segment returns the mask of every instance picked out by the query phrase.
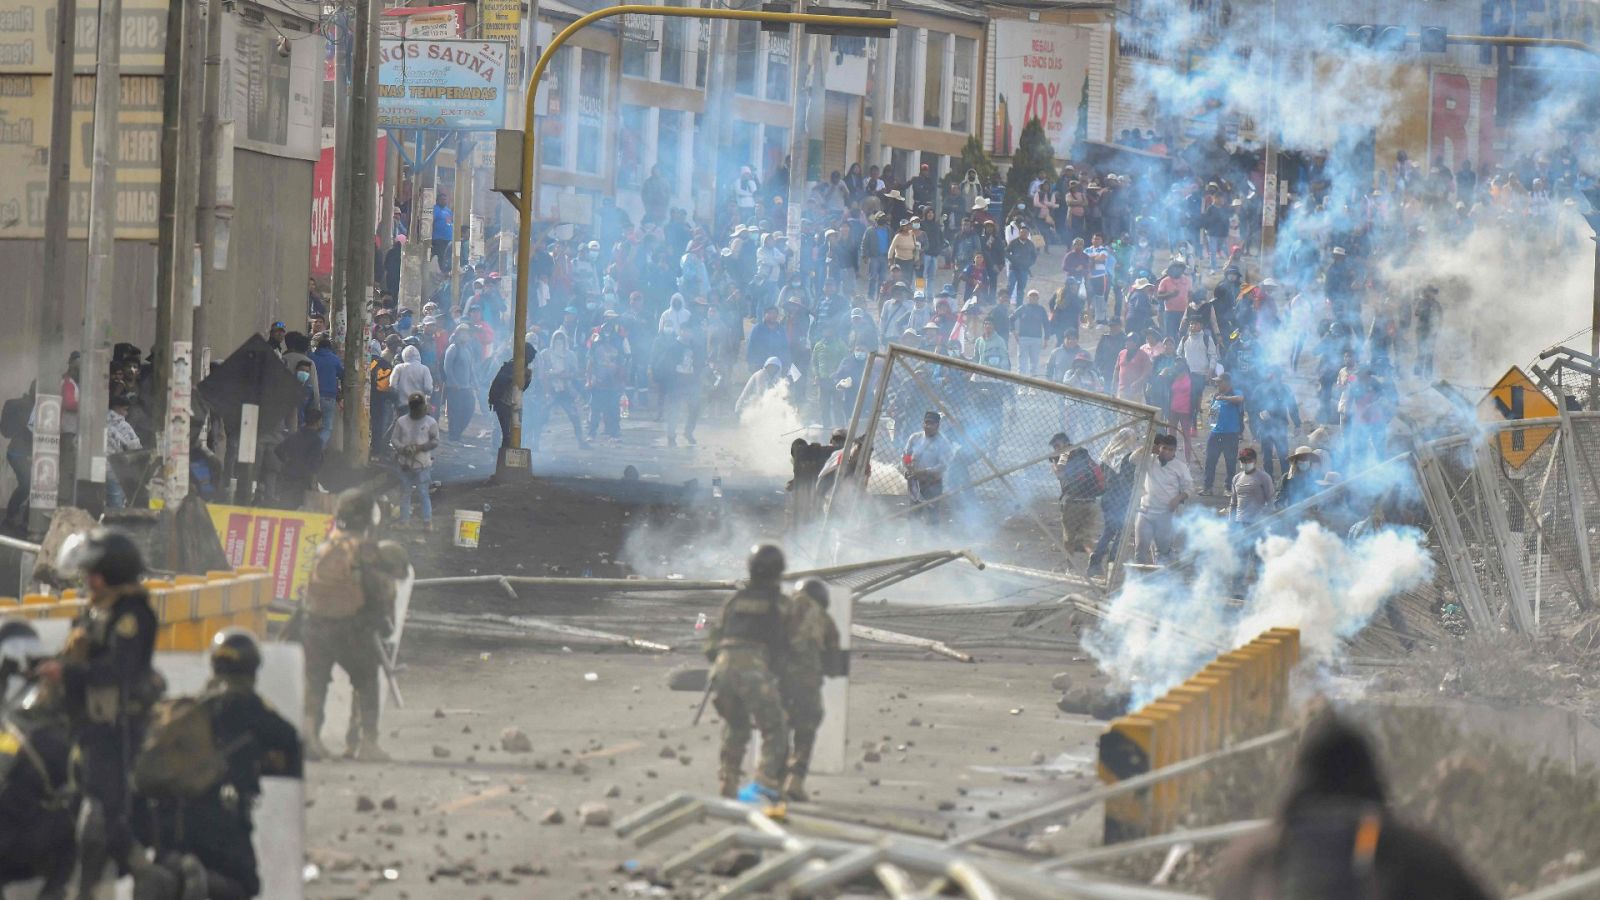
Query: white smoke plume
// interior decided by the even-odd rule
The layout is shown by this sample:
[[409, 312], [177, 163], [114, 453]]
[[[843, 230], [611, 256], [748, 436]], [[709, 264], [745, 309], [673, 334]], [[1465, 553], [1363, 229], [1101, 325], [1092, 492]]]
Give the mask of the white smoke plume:
[[1131, 693], [1135, 709], [1188, 678], [1220, 653], [1247, 643], [1272, 627], [1300, 628], [1303, 657], [1326, 660], [1338, 658], [1344, 640], [1357, 634], [1390, 599], [1429, 580], [1434, 567], [1421, 533], [1412, 529], [1388, 529], [1353, 539], [1341, 538], [1314, 521], [1302, 524], [1293, 536], [1270, 535], [1255, 549], [1260, 558], [1260, 572], [1238, 608], [1232, 605], [1239, 574], [1248, 563], [1221, 520], [1197, 515], [1181, 523], [1187, 541], [1184, 559], [1173, 570], [1131, 580], [1110, 600], [1108, 617], [1084, 637], [1084, 644], [1116, 686]]

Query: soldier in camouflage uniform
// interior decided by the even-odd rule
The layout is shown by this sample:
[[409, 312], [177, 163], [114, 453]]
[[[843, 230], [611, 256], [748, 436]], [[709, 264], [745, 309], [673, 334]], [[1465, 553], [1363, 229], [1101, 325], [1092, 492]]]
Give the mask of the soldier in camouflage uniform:
[[784, 627], [784, 614], [787, 601], [779, 585], [785, 564], [781, 549], [765, 543], [752, 549], [749, 559], [749, 583], [727, 600], [707, 644], [706, 655], [713, 663], [711, 678], [715, 708], [724, 721], [720, 774], [722, 795], [730, 797], [738, 796], [742, 762], [753, 726], [762, 736], [760, 769], [752, 786], [751, 799], [778, 800], [789, 748], [788, 727], [773, 665], [786, 654], [788, 642]]
[[826, 610], [829, 600], [828, 588], [821, 579], [807, 578], [789, 599], [785, 611], [785, 629], [790, 638], [788, 651], [780, 664], [778, 675], [783, 704], [792, 730], [791, 747], [783, 793], [786, 799], [802, 803], [809, 799], [804, 784], [819, 726], [823, 717], [822, 690], [824, 676], [845, 675], [839, 632]]

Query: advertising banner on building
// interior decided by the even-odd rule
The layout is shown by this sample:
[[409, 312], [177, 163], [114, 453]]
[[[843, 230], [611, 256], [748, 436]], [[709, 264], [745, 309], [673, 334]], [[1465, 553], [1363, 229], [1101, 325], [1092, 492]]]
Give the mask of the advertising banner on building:
[[276, 156], [316, 161], [319, 151], [322, 78], [325, 41], [315, 33], [293, 36], [284, 42], [281, 30], [265, 21], [253, 21], [239, 15], [224, 15], [222, 83], [220, 119], [234, 122], [234, 146]]
[[[56, 0], [8, 0], [0, 5], [0, 73], [50, 75], [53, 66]], [[125, 0], [122, 7], [121, 73], [124, 77], [137, 74], [160, 74], [163, 68], [168, 0]], [[93, 72], [98, 43], [98, 0], [79, 0], [77, 5], [75, 35], [75, 70], [80, 73]]]
[[381, 42], [379, 111], [378, 122], [380, 128], [483, 131], [501, 128], [505, 120], [507, 43], [494, 41], [437, 40], [385, 40]]
[[[311, 218], [310, 272], [313, 277], [323, 278], [331, 275], [334, 263], [335, 232], [334, 227], [335, 164], [336, 152], [332, 144], [331, 129], [329, 129], [313, 171], [313, 188]], [[383, 210], [383, 188], [387, 158], [387, 136], [380, 136], [376, 139], [374, 174], [374, 188], [377, 199], [377, 209]]]
[[[0, 75], [0, 238], [42, 238], [46, 204], [51, 108], [51, 78], [47, 75]], [[116, 238], [152, 241], [157, 236], [162, 100], [162, 81], [158, 76], [124, 75], [121, 80], [121, 104], [117, 124], [119, 151], [115, 207]], [[69, 236], [77, 240], [87, 234], [92, 148], [94, 78], [74, 78], [72, 104], [74, 139], [70, 163]]]
[[274, 598], [298, 601], [303, 599], [318, 545], [330, 536], [333, 526], [333, 516], [315, 513], [223, 505], [209, 505], [209, 513], [230, 564], [233, 568], [244, 565], [264, 567], [270, 575]]
[[383, 38], [433, 39], [460, 38], [464, 34], [465, 4], [418, 7], [396, 7], [383, 10], [380, 22], [380, 33]]
[[1089, 74], [1093, 29], [1086, 27], [1001, 19], [993, 22], [997, 43], [995, 74], [994, 155], [1009, 156], [1014, 152], [1022, 127], [1037, 117], [1059, 153], [1066, 153], [1078, 126], [1079, 106]]
[[520, 0], [481, 0], [480, 11], [480, 28], [482, 37], [489, 40], [503, 40], [515, 45], [520, 43], [522, 17]]

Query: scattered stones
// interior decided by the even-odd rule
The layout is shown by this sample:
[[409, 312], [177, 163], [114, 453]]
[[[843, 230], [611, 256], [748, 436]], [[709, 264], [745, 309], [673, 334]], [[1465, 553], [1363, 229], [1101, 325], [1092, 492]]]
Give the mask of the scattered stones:
[[397, 823], [387, 823], [378, 827], [378, 832], [385, 835], [392, 836], [400, 836], [404, 835], [405, 831], [403, 826]]
[[609, 806], [603, 802], [594, 801], [580, 805], [578, 812], [578, 816], [581, 823], [586, 827], [604, 828], [610, 826], [612, 819], [612, 812]]
[[380, 802], [380, 808], [385, 811], [393, 811], [397, 810], [397, 799], [394, 795], [390, 795], [383, 798]]
[[440, 745], [434, 745], [432, 748], [432, 756], [436, 759], [447, 759], [451, 757], [451, 751]]
[[942, 812], [946, 812], [953, 811], [956, 807], [955, 802], [950, 800], [941, 800], [937, 805], [937, 809]]
[[442, 719], [446, 717], [445, 711], [441, 708], [436, 708], [433, 712], [433, 718], [438, 719]]
[[659, 752], [658, 756], [663, 759], [673, 759], [677, 757], [677, 752], [672, 748], [668, 746], [663, 746]]
[[565, 816], [559, 808], [551, 808], [545, 812], [541, 819], [542, 824], [549, 825], [562, 825], [565, 821]]
[[1030, 758], [1031, 764], [1035, 766], [1039, 766], [1044, 764], [1046, 760], [1046, 755], [1041, 751], [1034, 751]]
[[606, 789], [604, 796], [609, 799], [619, 798], [621, 794], [621, 790], [620, 786], [613, 784]]
[[375, 811], [376, 805], [371, 798], [365, 795], [362, 795], [357, 798], [355, 807], [357, 812], [365, 813]]
[[522, 730], [513, 726], [508, 726], [500, 733], [500, 748], [504, 751], [510, 753], [530, 753], [533, 749], [531, 738]]
[[1052, 678], [1051, 685], [1054, 690], [1065, 692], [1072, 687], [1073, 680], [1071, 674], [1066, 672], [1061, 672], [1055, 674]]
[[863, 762], [870, 763], [876, 763], [881, 761], [881, 753], [875, 750], [868, 750], [863, 755]]

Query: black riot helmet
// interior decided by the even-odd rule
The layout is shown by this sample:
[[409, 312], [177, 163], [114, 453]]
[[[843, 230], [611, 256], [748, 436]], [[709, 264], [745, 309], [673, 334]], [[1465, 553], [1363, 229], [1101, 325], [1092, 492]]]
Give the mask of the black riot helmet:
[[109, 586], [136, 584], [144, 573], [145, 568], [141, 550], [127, 533], [113, 528], [97, 527], [86, 533], [71, 536], [63, 543], [58, 561], [58, 569], [64, 574], [85, 578], [92, 574], [100, 575]]
[[748, 566], [750, 578], [755, 581], [775, 581], [781, 577], [785, 569], [785, 559], [782, 551], [776, 544], [764, 543], [753, 547], [748, 558]]
[[255, 676], [261, 665], [261, 654], [258, 642], [252, 633], [243, 628], [231, 627], [218, 632], [211, 642], [210, 661], [213, 674], [219, 676], [232, 675]]
[[821, 608], [826, 609], [829, 603], [829, 590], [826, 584], [821, 578], [809, 577], [800, 582], [799, 587], [800, 593], [816, 602]]
[[0, 619], [0, 707], [12, 699], [14, 689], [20, 690], [33, 663], [50, 655], [43, 647], [35, 628], [28, 621], [12, 618]]

